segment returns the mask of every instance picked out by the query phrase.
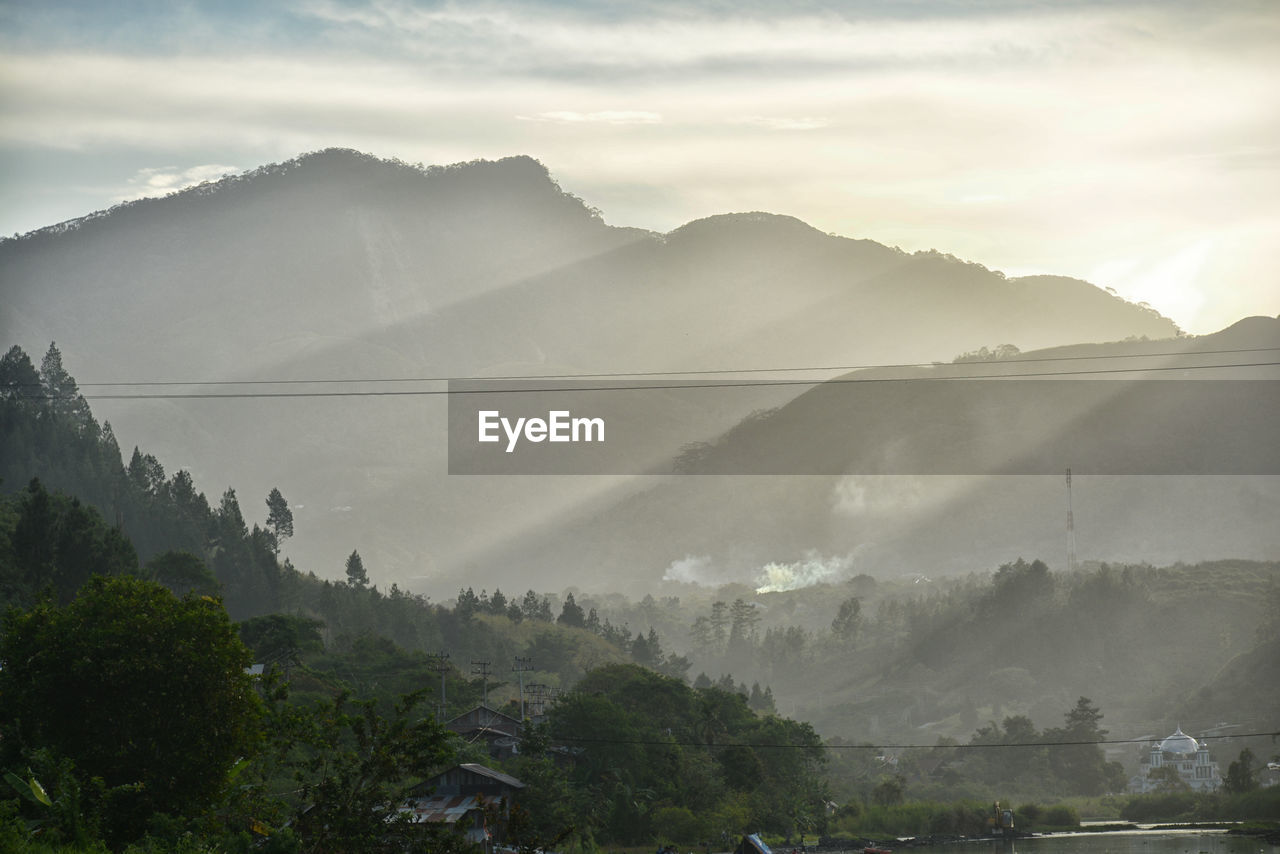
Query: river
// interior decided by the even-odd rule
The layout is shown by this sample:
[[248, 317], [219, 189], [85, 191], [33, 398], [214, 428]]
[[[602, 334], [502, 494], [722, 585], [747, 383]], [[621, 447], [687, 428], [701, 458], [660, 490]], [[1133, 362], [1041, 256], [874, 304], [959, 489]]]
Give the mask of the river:
[[890, 845], [884, 846], [899, 852], [919, 852], [923, 854], [1036, 854], [1259, 854], [1280, 854], [1280, 846], [1272, 845], [1253, 837], [1229, 835], [1223, 831], [1201, 830], [1136, 830], [1112, 832], [1065, 834], [1006, 841], [988, 840], [915, 848]]

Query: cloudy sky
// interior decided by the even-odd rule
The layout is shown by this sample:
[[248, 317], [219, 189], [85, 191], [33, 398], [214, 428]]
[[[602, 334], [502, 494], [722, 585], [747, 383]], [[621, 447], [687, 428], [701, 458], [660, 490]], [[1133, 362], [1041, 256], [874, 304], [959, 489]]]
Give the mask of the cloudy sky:
[[1280, 314], [1280, 4], [1273, 2], [961, 2], [957, 0], [871, 0], [845, 3], [709, 2], [411, 2], [407, 0], [298, 0], [294, 2], [4, 2], [0, 2], [0, 234], [23, 232], [143, 195], [160, 193], [333, 145], [431, 165], [528, 153], [545, 163], [562, 186], [602, 210], [608, 223], [666, 231], [698, 216], [759, 209], [796, 216], [825, 231], [877, 240], [909, 250], [936, 248], [1014, 275], [1046, 271], [1082, 277], [1154, 306], [1192, 333], [1212, 331], [1247, 314]]

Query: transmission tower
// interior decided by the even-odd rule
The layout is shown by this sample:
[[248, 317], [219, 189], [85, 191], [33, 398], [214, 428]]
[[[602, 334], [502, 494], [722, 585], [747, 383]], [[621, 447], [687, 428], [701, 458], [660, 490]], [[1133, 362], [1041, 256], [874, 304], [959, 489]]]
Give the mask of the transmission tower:
[[1074, 526], [1072, 495], [1072, 478], [1071, 469], [1067, 467], [1066, 472], [1067, 512], [1067, 560], [1069, 572], [1074, 572], [1076, 565], [1076, 542]]
[[547, 693], [549, 689], [547, 685], [540, 683], [530, 683], [527, 687], [529, 694], [529, 700], [531, 717], [537, 718], [543, 715], [545, 706]]

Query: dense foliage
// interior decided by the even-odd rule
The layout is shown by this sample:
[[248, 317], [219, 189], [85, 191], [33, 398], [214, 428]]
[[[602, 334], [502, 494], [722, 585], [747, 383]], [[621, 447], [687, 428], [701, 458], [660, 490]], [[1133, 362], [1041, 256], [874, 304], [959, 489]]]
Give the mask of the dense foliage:
[[207, 597], [177, 599], [160, 585], [127, 576], [109, 578], [95, 575], [65, 607], [43, 602], [26, 613], [10, 613], [0, 636], [0, 764], [18, 767], [40, 750], [70, 762], [70, 784], [80, 789], [86, 811], [97, 816], [108, 839], [125, 840], [140, 836], [151, 814], [191, 814], [218, 798], [237, 759], [253, 752], [259, 737], [259, 700], [245, 669], [251, 659], [220, 603]]

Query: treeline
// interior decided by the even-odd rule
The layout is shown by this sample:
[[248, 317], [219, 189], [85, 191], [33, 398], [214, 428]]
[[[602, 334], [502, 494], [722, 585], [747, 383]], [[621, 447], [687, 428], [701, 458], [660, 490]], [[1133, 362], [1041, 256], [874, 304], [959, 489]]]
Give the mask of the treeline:
[[[503, 609], [504, 619], [492, 620], [462, 597], [458, 607], [446, 607], [392, 585], [386, 590], [373, 583], [356, 549], [346, 559], [346, 581], [327, 580], [279, 559], [280, 543], [292, 533], [287, 500], [275, 489], [260, 506], [265, 522], [250, 522], [234, 488], [227, 488], [216, 503], [207, 499], [184, 469], [168, 475], [159, 459], [135, 447], [126, 464], [109, 423], [99, 425], [53, 343], [37, 368], [21, 348], [14, 346], [0, 360], [0, 488], [9, 493], [0, 499], [0, 604], [30, 606], [47, 586], [60, 601], [67, 601], [91, 574], [141, 573], [180, 594], [191, 590], [219, 596], [233, 619], [241, 621], [268, 614], [287, 614], [318, 620], [324, 644], [348, 648], [364, 635], [382, 637], [405, 649], [421, 652], [449, 651], [462, 670], [469, 659], [510, 660], [513, 655], [536, 655], [542, 680], [565, 688], [594, 664], [633, 659], [631, 639], [611, 631], [598, 634], [596, 643], [574, 639], [574, 620], [557, 622], [543, 618], [549, 604], [531, 591], [525, 596], [530, 625], [516, 627], [526, 612]], [[666, 659], [643, 651], [646, 641], [633, 647], [646, 665]]]
[[[785, 834], [817, 827], [823, 816], [822, 745], [810, 726], [753, 711], [767, 695], [725, 679], [686, 685], [687, 660], [664, 652], [655, 630], [631, 635], [566, 598], [553, 620], [549, 598], [530, 591], [517, 603], [464, 590], [452, 609], [398, 590], [378, 591], [355, 550], [346, 560], [346, 582], [323, 581], [278, 559], [280, 540], [292, 533], [287, 504], [277, 489], [267, 498], [267, 524], [249, 526], [232, 489], [213, 507], [182, 471], [167, 478], [160, 462], [136, 449], [125, 466], [108, 425], [98, 426], [52, 345], [38, 371], [17, 347], [0, 360], [0, 466], [24, 485], [0, 500], [0, 596], [8, 608], [0, 635], [0, 762], [8, 786], [0, 791], [0, 839], [22, 851], [38, 839], [80, 850], [450, 851], [467, 849], [458, 837], [404, 826], [394, 818], [408, 786], [455, 761], [494, 761], [444, 732], [436, 721], [475, 704], [491, 684], [463, 673], [468, 653], [504, 658], [514, 651], [537, 659], [540, 675], [563, 689], [509, 770], [530, 782], [512, 838], [532, 845], [548, 840], [647, 842], [675, 827], [685, 837], [766, 829]], [[245, 672], [250, 662], [264, 663], [267, 682], [255, 686]], [[98, 497], [102, 509], [68, 492], [77, 489]], [[448, 695], [448, 706], [435, 703], [435, 685]]]
[[[334, 649], [350, 649], [365, 636], [376, 636], [419, 654], [448, 652], [460, 681], [470, 659], [504, 662], [520, 656], [532, 659], [536, 668], [529, 678], [563, 690], [600, 664], [631, 661], [681, 679], [688, 677], [689, 659], [668, 650], [650, 622], [645, 632], [599, 618], [594, 607], [578, 607], [571, 592], [554, 606], [548, 596], [531, 590], [510, 600], [500, 591], [460, 590], [456, 603], [438, 604], [393, 585], [380, 590], [356, 549], [345, 559], [346, 581], [327, 580], [279, 559], [281, 545], [292, 533], [292, 513], [279, 488], [265, 497], [265, 521], [252, 523], [234, 488], [227, 488], [216, 503], [206, 498], [185, 469], [169, 474], [159, 459], [135, 447], [126, 464], [109, 423], [99, 425], [53, 343], [37, 368], [21, 348], [14, 346], [0, 359], [0, 486], [8, 495], [0, 499], [0, 604], [30, 605], [47, 585], [64, 602], [93, 574], [135, 573], [157, 581], [179, 594], [192, 591], [219, 596], [233, 619], [242, 621], [269, 614], [285, 614], [316, 621], [322, 643]], [[760, 686], [740, 689], [765, 709]]]
[[[478, 761], [513, 774], [525, 784], [515, 801], [486, 820], [496, 839], [526, 851], [573, 843], [581, 851], [601, 844], [647, 844], [656, 841], [730, 840], [748, 829], [788, 836], [825, 830], [824, 747], [810, 725], [751, 712], [744, 696], [712, 686], [700, 690], [632, 663], [599, 667], [549, 708], [542, 723], [527, 730], [518, 755], [499, 761], [440, 726], [425, 690], [399, 691], [415, 682], [414, 656], [386, 641], [363, 640], [347, 651], [323, 650], [313, 621], [271, 615], [235, 626], [215, 598], [190, 593], [179, 599], [157, 583], [125, 575], [92, 577], [65, 605], [46, 600], [26, 611], [9, 610], [0, 633], [0, 768], [0, 838], [10, 850], [122, 851], [409, 852], [480, 852], [449, 824], [413, 824], [402, 808], [419, 782], [459, 762]], [[272, 647], [296, 653], [259, 680], [246, 671], [255, 654]]]
[[[725, 673], [771, 685], [780, 711], [812, 722], [823, 732], [859, 741], [906, 743], [949, 738], [964, 742], [981, 727], [1010, 718], [1027, 718], [1036, 729], [1052, 727], [1080, 694], [1090, 696], [1106, 708], [1121, 738], [1172, 730], [1176, 725], [1208, 727], [1224, 720], [1267, 727], [1278, 699], [1273, 670], [1248, 663], [1268, 660], [1264, 646], [1280, 636], [1280, 563], [1239, 561], [1169, 566], [1091, 564], [1074, 572], [1053, 571], [1044, 561], [1018, 558], [990, 572], [955, 578], [879, 580], [864, 576], [798, 590], [763, 594], [741, 587], [654, 600], [657, 630], [691, 660], [691, 672]], [[645, 614], [645, 605], [611, 602], [600, 611], [616, 621]], [[1229, 694], [1210, 682], [1234, 673]]]

